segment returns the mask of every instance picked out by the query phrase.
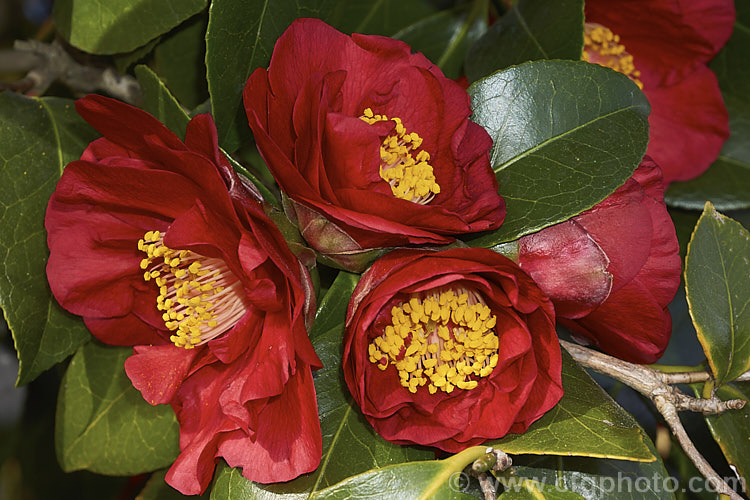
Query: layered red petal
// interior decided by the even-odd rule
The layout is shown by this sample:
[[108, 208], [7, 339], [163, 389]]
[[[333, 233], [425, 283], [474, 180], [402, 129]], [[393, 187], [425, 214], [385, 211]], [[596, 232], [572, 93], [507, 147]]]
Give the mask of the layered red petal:
[[[420, 54], [411, 54], [407, 44], [383, 37], [360, 35], [347, 36], [315, 19], [302, 19], [294, 22], [278, 40], [268, 70], [258, 69], [249, 78], [244, 93], [246, 112], [260, 151], [281, 188], [294, 202], [330, 222], [350, 239], [357, 250], [409, 244], [446, 243], [452, 241], [452, 235], [497, 228], [504, 218], [504, 206], [489, 164], [490, 138], [483, 129], [467, 120], [471, 112], [467, 93]], [[421, 148], [428, 153], [440, 191], [426, 206], [394, 197], [389, 184], [380, 178], [380, 147], [396, 125], [391, 121], [368, 124], [359, 119], [367, 107], [375, 113], [399, 118], [408, 133], [418, 134], [423, 140]], [[319, 231], [304, 231], [303, 236], [319, 251], [330, 256], [344, 252], [338, 238], [331, 239]]]
[[[305, 330], [315, 304], [310, 277], [288, 248], [280, 232], [263, 211], [255, 189], [238, 177], [219, 148], [215, 127], [207, 114], [190, 121], [184, 143], [149, 114], [103, 96], [78, 100], [77, 110], [106, 137], [94, 141], [79, 160], [68, 165], [49, 203], [45, 221], [50, 249], [48, 277], [53, 293], [64, 308], [82, 316], [92, 333], [105, 343], [136, 346], [125, 364], [126, 374], [150, 404], [171, 403], [179, 420], [181, 451], [166, 480], [185, 494], [204, 492], [212, 476], [217, 457], [224, 456], [230, 464], [244, 466], [246, 477], [258, 481], [285, 481], [315, 468], [320, 460], [320, 432], [310, 369], [321, 366]], [[156, 272], [138, 242], [150, 231], [156, 231], [162, 245], [220, 269], [214, 277], [227, 280], [236, 299], [216, 314], [227, 314], [221, 329], [192, 349], [177, 347], [170, 339], [174, 333], [157, 305], [157, 294], [165, 300], [165, 294], [144, 271]], [[278, 429], [279, 416], [293, 411], [300, 416], [286, 436]], [[163, 272], [167, 264], [155, 263]]]
[[[464, 248], [439, 252], [397, 250], [376, 261], [363, 276], [350, 300], [344, 344], [344, 377], [352, 394], [365, 416], [382, 437], [397, 443], [427, 445], [454, 452], [489, 439], [501, 437], [511, 430], [524, 430], [557, 402], [562, 394], [560, 375], [561, 361], [550, 302], [528, 276], [509, 260], [488, 250]], [[401, 385], [394, 366], [381, 370], [368, 359], [368, 344], [381, 334], [390, 317], [392, 307], [412, 294], [426, 292], [446, 286], [469, 287], [481, 295], [497, 318], [496, 332], [499, 339], [498, 363], [488, 377], [479, 379], [475, 389], [430, 394], [423, 386], [412, 394]]]

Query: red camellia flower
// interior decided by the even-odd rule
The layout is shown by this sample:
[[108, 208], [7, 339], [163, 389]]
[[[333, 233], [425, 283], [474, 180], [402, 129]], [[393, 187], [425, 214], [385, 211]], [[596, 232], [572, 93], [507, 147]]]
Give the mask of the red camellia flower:
[[348, 308], [343, 355], [344, 377], [351, 393], [367, 419], [381, 436], [394, 443], [427, 445], [451, 452], [514, 432], [524, 432], [528, 426], [556, 404], [562, 395], [560, 348], [555, 331], [553, 305], [536, 284], [510, 260], [487, 249], [475, 248], [458, 248], [439, 252], [411, 249], [394, 250], [375, 262], [362, 277], [354, 292]]
[[180, 453], [166, 477], [168, 483], [185, 494], [198, 494], [206, 489], [219, 456], [231, 466], [243, 467], [243, 476], [259, 482], [286, 481], [318, 467], [322, 445], [311, 369], [321, 366], [308, 338], [305, 324], [314, 308], [309, 276], [290, 252], [280, 234], [218, 148], [216, 132], [210, 116], [201, 114], [190, 122], [184, 143], [149, 114], [117, 101], [91, 95], [75, 103], [77, 111], [104, 136], [90, 144], [79, 161], [68, 164], [49, 202], [45, 220], [50, 251], [47, 273], [52, 292], [63, 308], [83, 317], [88, 329], [103, 343], [135, 347], [125, 364], [127, 376], [150, 404], [170, 403], [180, 423]]
[[444, 244], [454, 241], [450, 235], [498, 228], [506, 214], [489, 161], [490, 138], [483, 128], [467, 119], [471, 113], [468, 94], [421, 54], [413, 54], [405, 43], [381, 36], [345, 35], [316, 19], [296, 20], [276, 43], [269, 69], [258, 69], [251, 75], [243, 92], [246, 112], [259, 149], [279, 185], [289, 198], [288, 211], [297, 221], [304, 237], [314, 248], [347, 269], [362, 270], [376, 249], [403, 245]]
[[584, 59], [610, 67], [627, 75], [640, 86], [648, 98], [652, 108], [650, 119], [650, 140], [647, 152], [662, 168], [665, 183], [697, 177], [714, 161], [729, 134], [727, 114], [715, 75], [706, 65], [726, 42], [731, 34], [735, 18], [733, 0], [587, 0], [585, 5], [586, 27]]
[[519, 266], [530, 275], [554, 303], [558, 322], [584, 337], [609, 354], [637, 363], [652, 363], [660, 357], [667, 345], [671, 332], [671, 318], [667, 306], [674, 296], [680, 283], [681, 262], [674, 227], [663, 201], [664, 190], [659, 167], [647, 156], [630, 180], [598, 205], [563, 223], [549, 227], [519, 240], [517, 252]]

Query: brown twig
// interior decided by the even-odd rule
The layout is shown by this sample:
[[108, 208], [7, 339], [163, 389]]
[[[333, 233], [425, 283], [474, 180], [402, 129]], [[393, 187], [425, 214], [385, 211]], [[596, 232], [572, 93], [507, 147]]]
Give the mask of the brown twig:
[[499, 471], [504, 471], [512, 465], [512, 460], [507, 454], [500, 450], [488, 446], [486, 454], [474, 461], [471, 466], [470, 471], [479, 481], [485, 500], [496, 500], [496, 493], [495, 486], [487, 473], [488, 470]]
[[[706, 371], [697, 371], [695, 372], [659, 372], [665, 383], [670, 384], [690, 384], [694, 383], [705, 382], [712, 379], [712, 377], [710, 373]], [[750, 381], [750, 371], [749, 371], [742, 374], [734, 380], [741, 382], [746, 381]]]
[[[9, 70], [29, 71], [19, 82], [2, 83], [2, 88], [20, 91], [29, 96], [42, 96], [53, 82], [59, 81], [78, 94], [83, 94], [100, 91], [132, 104], [137, 104], [141, 97], [139, 84], [132, 76], [119, 74], [111, 67], [101, 68], [83, 65], [74, 60], [61, 44], [56, 40], [48, 44], [34, 40], [23, 41], [16, 40], [13, 51], [3, 51], [0, 63], [6, 63]], [[5, 71], [6, 67], [0, 65], [0, 69]]]
[[[687, 434], [678, 416], [678, 411], [687, 410], [707, 413], [719, 413], [731, 409], [739, 409], [745, 406], [745, 401], [741, 400], [722, 401], [714, 396], [707, 399], [699, 399], [688, 396], [669, 384], [682, 383], [689, 377], [674, 377], [674, 373], [663, 373], [646, 366], [627, 362], [561, 339], [561, 344], [577, 362], [584, 366], [609, 376], [629, 386], [650, 399], [661, 414], [686, 453], [699, 471], [710, 481], [718, 493], [726, 495], [735, 500], [742, 500], [742, 497], [733, 490], [729, 486], [714, 470], [697, 449]], [[691, 382], [702, 381], [691, 379]]]

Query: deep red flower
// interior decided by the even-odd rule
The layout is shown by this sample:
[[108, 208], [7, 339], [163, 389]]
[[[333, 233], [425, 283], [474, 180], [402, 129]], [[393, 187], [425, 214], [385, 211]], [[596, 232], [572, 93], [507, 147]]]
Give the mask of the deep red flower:
[[76, 102], [76, 110], [105, 137], [91, 143], [80, 159], [66, 167], [48, 206], [45, 223], [51, 255], [46, 269], [52, 292], [62, 307], [82, 317], [92, 334], [106, 344], [134, 346], [134, 354], [124, 362], [127, 375], [150, 404], [170, 403], [180, 424], [180, 454], [167, 474], [167, 483], [186, 494], [199, 494], [209, 485], [218, 456], [230, 465], [242, 467], [244, 477], [261, 482], [286, 481], [318, 467], [322, 445], [311, 369], [321, 365], [306, 334], [306, 321], [315, 307], [308, 274], [289, 251], [281, 235], [218, 149], [216, 132], [209, 114], [191, 120], [184, 143], [149, 114], [111, 99], [92, 95]]
[[663, 201], [664, 190], [659, 167], [647, 156], [630, 179], [610, 196], [596, 206], [565, 222], [521, 238], [518, 247], [518, 263], [553, 301], [559, 323], [580, 334], [607, 353], [632, 362], [649, 363], [656, 361], [666, 348], [671, 332], [671, 317], [667, 307], [674, 296], [680, 283], [681, 262], [674, 227]]
[[[704, 172], [716, 158], [729, 133], [728, 117], [715, 75], [706, 65], [726, 42], [731, 34], [735, 18], [734, 4], [732, 0], [586, 0], [587, 37], [585, 50], [591, 61], [614, 67], [640, 82], [652, 108], [650, 119], [650, 140], [647, 152], [662, 168], [665, 182], [693, 179]], [[592, 23], [604, 27], [620, 39], [600, 40], [607, 32], [592, 33]], [[605, 52], [616, 53], [602, 55], [603, 46]]]
[[427, 445], [451, 452], [514, 432], [521, 432], [556, 404], [562, 395], [560, 348], [555, 331], [553, 305], [536, 284], [510, 260], [489, 250], [478, 248], [458, 248], [439, 252], [411, 249], [397, 249], [378, 260], [363, 275], [349, 303], [344, 341], [343, 364], [345, 382], [366, 418], [381, 436], [394, 443]]
[[413, 54], [405, 43], [381, 36], [344, 35], [317, 19], [297, 19], [277, 41], [268, 71], [259, 68], [250, 76], [244, 91], [245, 109], [259, 149], [280, 187], [288, 197], [304, 237], [315, 249], [349, 269], [363, 269], [366, 250], [405, 245], [444, 244], [454, 241], [451, 235], [497, 228], [501, 223], [506, 210], [488, 161], [492, 142], [485, 130], [468, 119], [471, 112], [468, 94], [421, 54]]

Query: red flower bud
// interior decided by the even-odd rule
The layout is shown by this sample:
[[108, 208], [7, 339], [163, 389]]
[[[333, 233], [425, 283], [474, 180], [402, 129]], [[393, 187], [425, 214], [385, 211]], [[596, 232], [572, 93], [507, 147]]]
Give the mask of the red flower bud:
[[679, 285], [681, 266], [678, 244], [672, 222], [664, 204], [660, 168], [647, 156], [634, 174], [625, 184], [598, 205], [565, 222], [521, 238], [518, 243], [518, 263], [537, 283], [553, 301], [559, 323], [580, 334], [607, 353], [632, 362], [651, 363], [660, 357], [667, 345], [671, 332], [671, 317], [667, 308]]

